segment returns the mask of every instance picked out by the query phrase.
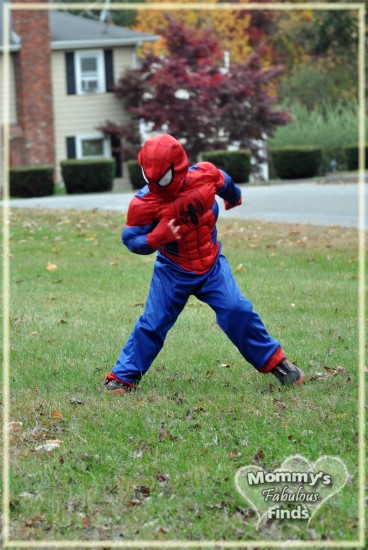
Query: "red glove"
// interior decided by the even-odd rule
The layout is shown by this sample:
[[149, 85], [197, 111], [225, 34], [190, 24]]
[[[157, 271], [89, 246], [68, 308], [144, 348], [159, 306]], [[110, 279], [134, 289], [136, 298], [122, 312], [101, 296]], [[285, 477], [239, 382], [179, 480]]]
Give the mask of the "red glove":
[[224, 200], [225, 210], [229, 210], [238, 206], [242, 204], [242, 199], [240, 195], [240, 198], [237, 203], [232, 205], [226, 200]]
[[168, 222], [167, 220], [163, 220], [159, 222], [159, 223], [153, 231], [147, 235], [147, 243], [153, 250], [157, 250], [162, 246], [170, 242], [172, 242], [181, 238], [179, 234], [180, 226], [175, 224], [177, 220], [173, 219]]

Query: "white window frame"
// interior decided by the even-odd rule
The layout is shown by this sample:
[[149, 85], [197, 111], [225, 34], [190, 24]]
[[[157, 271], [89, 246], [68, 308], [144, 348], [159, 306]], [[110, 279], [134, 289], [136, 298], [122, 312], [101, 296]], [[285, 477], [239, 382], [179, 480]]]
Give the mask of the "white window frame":
[[[105, 137], [102, 133], [98, 133], [94, 134], [77, 135], [75, 139], [76, 143], [76, 159], [85, 159], [110, 158], [111, 156], [111, 144], [109, 139]], [[83, 141], [91, 140], [95, 140], [99, 139], [103, 141], [103, 155], [83, 156]]]
[[[76, 93], [79, 95], [93, 95], [97, 93], [106, 93], [105, 63], [103, 50], [84, 50], [75, 52], [75, 67], [76, 89]], [[92, 92], [87, 91], [83, 90], [82, 85], [82, 74], [81, 65], [82, 59], [88, 57], [95, 57], [97, 61], [97, 75], [98, 86], [96, 90]]]

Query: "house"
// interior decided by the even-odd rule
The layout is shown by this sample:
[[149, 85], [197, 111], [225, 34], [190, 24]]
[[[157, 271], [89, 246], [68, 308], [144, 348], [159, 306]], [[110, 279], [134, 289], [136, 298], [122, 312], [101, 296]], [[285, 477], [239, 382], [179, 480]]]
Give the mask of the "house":
[[[10, 87], [10, 167], [50, 164], [55, 166], [56, 176], [60, 180], [60, 161], [69, 158], [83, 159], [114, 156], [116, 161], [116, 185], [122, 182], [122, 160], [119, 153], [113, 150], [119, 143], [104, 137], [97, 128], [109, 119], [121, 125], [127, 117], [120, 102], [111, 91], [111, 86], [122, 74], [126, 68], [135, 68], [137, 61], [137, 49], [142, 43], [154, 41], [159, 37], [52, 9], [38, 10], [11, 10], [10, 49], [10, 72], [7, 82], [2, 82], [0, 95], [0, 125], [4, 124], [2, 95], [6, 84]], [[3, 8], [4, 0], [0, 0], [0, 77], [2, 81], [2, 67], [4, 59], [3, 26]], [[23, 4], [31, 0], [22, 0]]]

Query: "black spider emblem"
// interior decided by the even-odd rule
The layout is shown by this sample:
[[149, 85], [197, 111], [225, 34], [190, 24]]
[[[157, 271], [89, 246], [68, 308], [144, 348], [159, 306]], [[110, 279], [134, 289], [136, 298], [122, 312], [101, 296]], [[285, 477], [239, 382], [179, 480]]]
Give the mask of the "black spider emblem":
[[187, 225], [193, 224], [197, 226], [199, 221], [198, 219], [198, 215], [202, 216], [204, 211], [203, 206], [201, 202], [198, 198], [194, 198], [193, 201], [194, 204], [190, 203], [186, 204], [186, 210], [183, 204], [180, 207], [180, 218], [183, 223]]

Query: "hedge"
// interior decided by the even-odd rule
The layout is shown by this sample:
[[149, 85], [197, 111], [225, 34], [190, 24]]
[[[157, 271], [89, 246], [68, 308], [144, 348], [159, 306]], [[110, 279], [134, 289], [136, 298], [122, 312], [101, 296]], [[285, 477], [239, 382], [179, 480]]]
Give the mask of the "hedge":
[[337, 164], [336, 166], [336, 170], [341, 172], [347, 169], [345, 148], [337, 148], [335, 149], [322, 149], [322, 160], [320, 168], [320, 174], [323, 175], [332, 171], [331, 161], [335, 160]]
[[273, 166], [277, 177], [281, 179], [296, 179], [309, 178], [318, 175], [322, 159], [322, 152], [321, 148], [304, 146], [296, 146], [292, 147], [288, 147], [272, 148], [271, 151]]
[[213, 151], [202, 153], [202, 157], [203, 161], [210, 162], [220, 169], [224, 170], [226, 172], [231, 176], [235, 183], [248, 183], [251, 170], [251, 153], [247, 150], [230, 151], [224, 150], [219, 150], [217, 151]]
[[131, 184], [134, 190], [135, 189], [140, 189], [146, 185], [146, 183], [144, 179], [142, 174], [142, 170], [137, 160], [131, 160], [126, 163], [129, 174]]
[[62, 175], [66, 189], [67, 194], [104, 192], [112, 190], [115, 171], [115, 159], [109, 158], [110, 159], [70, 160], [65, 160], [60, 162]]
[[32, 166], [15, 168], [11, 168], [9, 172], [10, 180], [10, 196], [15, 197], [29, 198], [34, 197], [39, 197], [53, 195], [55, 191], [54, 176], [54, 166], [40, 166]]
[[[345, 152], [347, 167], [348, 170], [359, 170], [359, 144], [353, 144], [345, 147]], [[368, 168], [368, 144], [365, 148], [365, 168]]]

